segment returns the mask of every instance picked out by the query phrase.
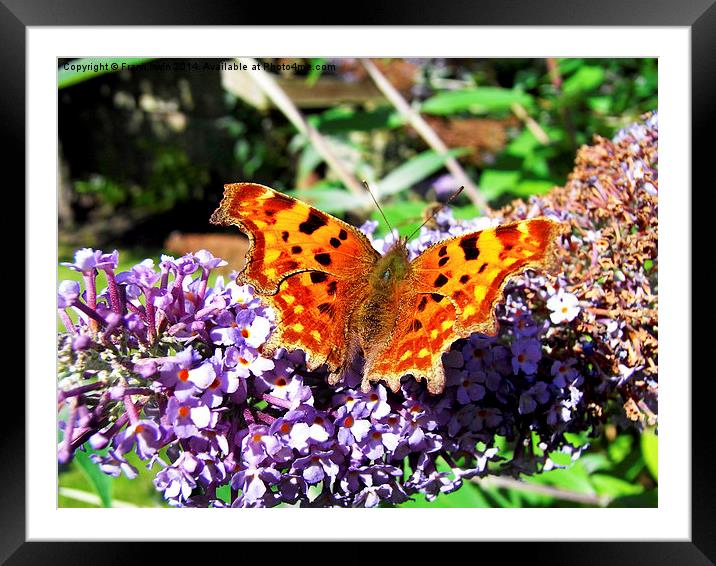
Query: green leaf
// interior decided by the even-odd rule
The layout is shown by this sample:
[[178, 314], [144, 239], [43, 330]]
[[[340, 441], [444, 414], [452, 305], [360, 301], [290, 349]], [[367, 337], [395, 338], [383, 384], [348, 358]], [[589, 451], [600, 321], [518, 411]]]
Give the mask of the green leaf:
[[304, 179], [323, 161], [323, 157], [319, 153], [312, 144], [306, 144], [300, 154], [297, 167], [297, 179], [300, 181]]
[[[384, 204], [380, 205], [391, 226], [396, 229], [402, 234], [406, 236], [410, 234], [422, 224], [423, 220], [422, 216], [426, 206], [423, 201], [402, 201]], [[371, 214], [371, 218], [378, 221], [379, 225], [376, 231], [376, 235], [381, 236], [387, 233], [388, 231], [382, 216], [378, 210], [374, 210]]]
[[449, 494], [442, 494], [438, 495], [437, 499], [431, 502], [427, 501], [424, 495], [416, 495], [414, 500], [408, 501], [400, 505], [400, 507], [407, 508], [433, 508], [437, 507], [448, 508], [487, 508], [492, 506], [478, 486], [466, 481], [461, 488], [454, 492]]
[[538, 475], [524, 478], [527, 482], [545, 484], [554, 486], [569, 491], [586, 494], [595, 494], [595, 489], [585, 468], [577, 460], [572, 467], [565, 469], [554, 469]]
[[608, 445], [607, 449], [609, 457], [613, 462], [618, 463], [622, 462], [632, 451], [633, 443], [632, 437], [626, 434], [620, 434]]
[[541, 144], [529, 129], [525, 129], [513, 139], [512, 139], [505, 149], [506, 153], [513, 156], [523, 158], [534, 153], [534, 152]]
[[568, 467], [572, 464], [572, 459], [570, 454], [564, 452], [558, 451], [554, 451], [549, 453], [549, 457], [556, 465]]
[[612, 97], [608, 96], [594, 96], [587, 99], [587, 104], [590, 109], [598, 113], [603, 114], [607, 114], [611, 111], [612, 105]]
[[534, 100], [532, 96], [521, 91], [495, 87], [477, 87], [479, 88], [440, 92], [422, 103], [421, 112], [436, 115], [449, 115], [464, 112], [469, 112], [473, 114], [486, 114], [504, 111], [510, 111], [513, 104], [519, 104], [527, 108], [534, 107]]
[[216, 494], [217, 498], [223, 501], [228, 504], [231, 504], [231, 487], [229, 483], [225, 485], [221, 486], [216, 489]]
[[111, 485], [109, 479], [89, 457], [86, 452], [77, 451], [74, 456], [74, 460], [82, 470], [102, 502], [103, 507], [112, 507]]
[[306, 78], [306, 82], [309, 86], [313, 86], [318, 80], [321, 76], [323, 72], [322, 67], [326, 62], [324, 58], [315, 58], [310, 61], [312, 67], [308, 74]]
[[613, 498], [631, 495], [635, 495], [641, 493], [644, 489], [641, 485], [628, 482], [620, 478], [605, 474], [595, 473], [590, 478], [592, 483], [595, 487], [598, 494], [603, 496], [607, 496]]
[[544, 194], [550, 191], [556, 184], [552, 181], [535, 179], [523, 179], [514, 188], [513, 192], [518, 196], [525, 197]]
[[644, 430], [641, 436], [641, 449], [643, 458], [647, 468], [654, 479], [658, 482], [658, 438], [652, 427], [648, 429]]
[[607, 455], [601, 452], [591, 452], [582, 455], [579, 459], [580, 463], [587, 471], [590, 474], [598, 470], [609, 471], [613, 469], [614, 465], [612, 461], [607, 456]]
[[471, 204], [472, 205], [458, 206], [452, 206], [453, 218], [461, 220], [471, 220], [476, 218], [482, 216], [480, 209], [476, 206]]
[[573, 97], [593, 90], [597, 88], [604, 82], [605, 76], [605, 71], [602, 67], [592, 66], [585, 66], [580, 68], [571, 76], [564, 81], [562, 87], [563, 94], [568, 97]]
[[558, 64], [559, 72], [564, 76], [568, 75], [574, 72], [578, 69], [585, 64], [585, 60], [580, 58], [567, 58], [565, 59], [559, 59]]
[[369, 131], [377, 129], [391, 129], [400, 126], [404, 123], [404, 119], [391, 107], [384, 106], [371, 111], [361, 111], [346, 108], [332, 109], [313, 119], [313, 124], [320, 132], [328, 134], [345, 133], [356, 131]]
[[306, 202], [325, 212], [332, 213], [338, 213], [363, 208], [370, 205], [373, 202], [368, 194], [362, 195], [353, 194], [341, 188], [327, 187], [313, 187], [310, 189], [306, 189], [291, 191], [286, 191], [290, 196]]
[[589, 443], [589, 437], [587, 431], [575, 433], [569, 432], [565, 432], [564, 435], [565, 440], [575, 447], [580, 447], [585, 445]]
[[616, 498], [609, 503], [608, 507], [617, 508], [653, 508], [658, 507], [658, 489], [653, 489], [637, 495], [630, 495]]
[[[153, 60], [153, 58], [82, 58], [70, 61], [66, 63], [58, 69], [58, 89], [62, 89], [104, 74], [116, 72], [124, 68], [128, 65], [132, 65], [139, 64]], [[75, 67], [70, 70], [70, 66]]]
[[463, 155], [467, 150], [459, 148], [448, 151], [448, 153], [442, 155], [432, 150], [425, 151], [410, 159], [387, 175], [377, 183], [378, 187], [378, 194], [382, 196], [395, 194], [407, 189], [441, 169], [448, 158]]
[[487, 200], [492, 200], [506, 192], [514, 192], [516, 186], [520, 179], [521, 175], [520, 171], [509, 171], [485, 169], [480, 178], [480, 191]]

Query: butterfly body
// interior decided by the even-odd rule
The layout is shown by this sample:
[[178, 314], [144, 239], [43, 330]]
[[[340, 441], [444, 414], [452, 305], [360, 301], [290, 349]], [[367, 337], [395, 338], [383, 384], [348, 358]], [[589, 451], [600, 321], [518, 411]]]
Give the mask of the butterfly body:
[[259, 184], [242, 183], [226, 185], [224, 199], [212, 216], [212, 223], [236, 225], [249, 236], [250, 246], [245, 267], [236, 282], [251, 284], [277, 313], [277, 327], [263, 351], [268, 356], [280, 347], [305, 350], [309, 370], [325, 364], [331, 372], [329, 381], [336, 384], [358, 356], [364, 356], [362, 389], [381, 379], [396, 392], [403, 374], [426, 380], [429, 392], [441, 393], [445, 380], [441, 357], [454, 341], [476, 332], [495, 334], [494, 308], [509, 277], [528, 269], [548, 265], [561, 224], [542, 218], [526, 220], [477, 232], [472, 232], [438, 242], [410, 261], [406, 241], [401, 238], [383, 255], [376, 251], [366, 236], [353, 227], [302, 202]]

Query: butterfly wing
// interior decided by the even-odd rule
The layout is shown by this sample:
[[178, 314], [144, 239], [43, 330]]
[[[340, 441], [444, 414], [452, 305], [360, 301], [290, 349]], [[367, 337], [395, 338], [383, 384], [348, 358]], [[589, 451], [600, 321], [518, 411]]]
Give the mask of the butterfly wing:
[[277, 315], [277, 328], [264, 350], [268, 355], [279, 346], [302, 349], [307, 353], [310, 367], [316, 367], [325, 361], [333, 369], [343, 360], [346, 325], [357, 288], [356, 281], [363, 281], [379, 255], [366, 236], [347, 223], [263, 185], [249, 183], [227, 184], [223, 200], [210, 219], [212, 223], [238, 226], [249, 237], [250, 243], [245, 266], [237, 278], [237, 282], [251, 284], [258, 294], [264, 296]]
[[369, 381], [382, 379], [397, 387], [401, 375], [409, 373], [419, 379], [426, 378], [430, 392], [441, 392], [444, 387], [444, 373], [441, 356], [455, 340], [477, 332], [494, 335], [496, 331], [494, 309], [509, 278], [529, 268], [545, 267], [551, 261], [556, 240], [562, 228], [560, 223], [542, 217], [512, 223], [478, 232], [469, 233], [436, 243], [413, 260], [408, 289], [391, 339], [371, 369]]
[[455, 305], [447, 298], [436, 293], [427, 293], [409, 292], [403, 297], [393, 332], [385, 348], [367, 361], [364, 373], [363, 389], [367, 389], [370, 382], [382, 380], [394, 391], [399, 390], [401, 377], [410, 373], [418, 380], [426, 378], [429, 392], [439, 393], [443, 390], [445, 381], [441, 355], [457, 338], [455, 327], [457, 316]]

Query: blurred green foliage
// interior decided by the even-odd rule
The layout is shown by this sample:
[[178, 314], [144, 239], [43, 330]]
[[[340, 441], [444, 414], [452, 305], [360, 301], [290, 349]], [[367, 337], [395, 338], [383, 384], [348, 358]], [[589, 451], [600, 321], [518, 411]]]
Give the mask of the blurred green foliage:
[[[112, 74], [64, 71], [62, 61], [58, 72], [61, 150], [69, 166], [69, 222], [61, 221], [61, 236], [71, 234], [79, 222], [106, 227], [108, 218], [127, 216], [131, 221], [120, 224], [113, 237], [123, 239], [136, 216], [157, 216], [157, 223], [172, 223], [175, 229], [210, 229], [208, 217], [220, 198], [223, 183], [250, 179], [296, 195], [327, 211], [360, 223], [374, 209], [367, 195], [348, 192], [306, 136], [296, 131], [278, 109], [259, 110], [222, 86], [219, 70], [212, 73], [151, 72], [138, 69]], [[596, 135], [609, 136], [657, 106], [657, 59], [571, 59], [473, 59], [381, 60], [386, 76], [391, 79], [391, 65], [412, 65], [412, 78], [400, 88], [407, 101], [433, 124], [491, 206], [498, 207], [511, 200], [545, 192], [566, 181], [578, 148]], [[419, 220], [416, 203], [435, 200], [434, 182], [446, 173], [444, 157], [431, 150], [392, 105], [374, 99], [363, 103], [340, 103], [299, 108], [355, 179], [367, 179], [388, 209], [407, 208], [414, 212], [410, 226]], [[304, 75], [286, 75], [282, 78], [305, 83], [308, 88], [318, 88], [322, 79], [355, 81], [360, 65], [354, 60], [329, 60], [337, 65], [335, 71], [310, 71]], [[162, 245], [160, 229], [149, 244]], [[455, 205], [470, 206], [466, 194]], [[312, 63], [325, 63], [329, 59], [313, 59]], [[492, 130], [480, 129], [488, 122]]]

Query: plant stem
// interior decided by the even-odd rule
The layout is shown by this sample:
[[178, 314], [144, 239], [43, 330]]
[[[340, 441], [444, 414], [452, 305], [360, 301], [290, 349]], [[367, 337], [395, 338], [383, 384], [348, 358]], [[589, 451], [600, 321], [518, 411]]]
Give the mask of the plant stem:
[[[297, 107], [269, 73], [262, 70], [253, 70], [250, 74], [256, 84], [264, 92], [277, 108], [281, 111], [297, 130], [307, 137], [317, 151], [329, 166], [349, 190], [358, 195], [365, 195], [365, 191], [360, 183], [348, 170], [335, 154], [321, 134], [311, 125], [305, 119]], [[238, 59], [249, 68], [254, 68], [257, 63], [254, 59], [242, 57]]]
[[484, 487], [492, 486], [531, 492], [548, 496], [567, 501], [589, 505], [603, 507], [608, 505], [611, 500], [611, 497], [580, 493], [566, 490], [551, 486], [531, 483], [511, 478], [496, 476], [491, 476], [484, 478], [472, 478], [473, 482]]
[[[415, 111], [374, 64], [370, 59], [363, 59], [362, 63], [378, 88], [404, 117], [430, 147], [440, 155], [447, 155], [449, 151], [447, 147], [430, 125]], [[446, 167], [461, 186], [465, 186], [465, 193], [475, 205], [483, 212], [489, 209], [487, 202], [457, 160], [453, 156], [448, 156], [445, 163]]]

